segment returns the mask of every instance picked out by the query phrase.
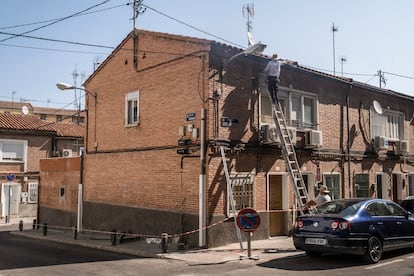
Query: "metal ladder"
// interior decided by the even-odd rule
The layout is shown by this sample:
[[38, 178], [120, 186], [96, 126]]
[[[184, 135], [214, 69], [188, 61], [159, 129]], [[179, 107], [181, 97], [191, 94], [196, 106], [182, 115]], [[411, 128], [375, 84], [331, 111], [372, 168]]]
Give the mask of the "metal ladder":
[[229, 194], [229, 199], [232, 210], [232, 211], [234, 218], [236, 232], [237, 236], [240, 246], [240, 250], [243, 251], [243, 246], [242, 242], [241, 231], [237, 225], [236, 218], [237, 214], [237, 210], [236, 209], [233, 195], [233, 191], [231, 183], [230, 178], [225, 152], [226, 146], [222, 145], [220, 145], [220, 150], [222, 159], [223, 167], [225, 174], [227, 186], [228, 196]]
[[296, 155], [296, 154], [287, 126], [284, 114], [281, 106], [279, 102], [274, 103], [270, 94], [268, 91], [270, 101], [272, 106], [272, 116], [276, 127], [279, 132], [280, 142], [283, 156], [293, 185], [298, 204], [299, 210], [302, 216], [304, 213], [304, 206], [309, 200], [308, 192], [307, 191]]

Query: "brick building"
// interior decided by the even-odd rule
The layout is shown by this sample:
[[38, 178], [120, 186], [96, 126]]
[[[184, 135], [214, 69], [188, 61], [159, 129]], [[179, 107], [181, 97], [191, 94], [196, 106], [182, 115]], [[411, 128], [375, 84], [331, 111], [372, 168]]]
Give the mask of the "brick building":
[[[30, 115], [21, 115], [5, 113], [0, 114], [0, 178], [2, 179], [1, 202], [0, 208], [2, 218], [7, 215], [30, 216], [35, 216], [37, 211], [37, 197], [39, 178], [39, 160], [57, 156], [58, 152], [67, 156], [78, 156], [79, 150], [83, 145], [83, 139], [85, 131], [84, 126], [65, 123], [46, 122], [36, 116]], [[10, 214], [8, 209], [10, 205]]]
[[33, 106], [29, 103], [25, 102], [4, 101], [0, 101], [0, 113], [16, 114], [25, 115], [34, 115], [45, 121], [62, 122], [68, 123], [70, 122], [74, 123], [81, 124], [85, 123], [85, 111], [57, 108], [43, 107]]
[[[173, 234], [200, 229], [200, 231], [181, 237], [190, 244], [214, 246], [237, 240], [229, 193], [233, 194], [237, 211], [249, 206], [261, 214], [261, 225], [254, 235], [258, 238], [288, 234], [295, 214], [295, 198], [282, 155], [272, 119], [263, 70], [268, 60], [264, 55], [240, 55], [229, 62], [230, 58], [243, 50], [213, 41], [141, 30], [137, 30], [128, 35], [107, 59], [85, 82], [86, 89], [97, 96], [88, 98], [87, 152], [84, 160], [83, 228], [115, 230], [147, 234], [169, 233]], [[279, 96], [297, 151], [297, 156], [311, 197], [320, 182], [327, 185], [333, 198], [364, 197], [384, 197], [398, 201], [414, 193], [414, 176], [413, 157], [408, 146], [414, 140], [413, 123], [414, 98], [406, 95], [323, 73], [293, 63], [282, 66]], [[227, 143], [226, 159], [230, 169], [231, 191], [227, 188], [221, 155], [217, 144]], [[187, 150], [186, 154], [176, 154], [181, 149]]]

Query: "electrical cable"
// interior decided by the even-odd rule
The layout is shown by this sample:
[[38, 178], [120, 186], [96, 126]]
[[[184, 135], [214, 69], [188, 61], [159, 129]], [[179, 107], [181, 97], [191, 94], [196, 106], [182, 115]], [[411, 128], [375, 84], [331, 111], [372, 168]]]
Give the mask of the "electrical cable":
[[[22, 27], [28, 26], [41, 24], [59, 20], [63, 18], [52, 18], [54, 19], [50, 19], [36, 22], [22, 24], [9, 26], [4, 27], [0, 27], [0, 30], [17, 28]], [[129, 5], [129, 3], [125, 4], [119, 5], [118, 6], [114, 6], [103, 9], [98, 10], [84, 13], [75, 15], [72, 17], [82, 16], [92, 14], [109, 10], [125, 6], [125, 5]]]
[[17, 37], [42, 29], [48, 27], [57, 23], [73, 17], [83, 13], [94, 8], [104, 4], [110, 1], [111, 0], [106, 0], [104, 1], [81, 11], [62, 18], [56, 20], [52, 22], [45, 25], [40, 26], [31, 30], [15, 35], [9, 37], [2, 40], [0, 40], [0, 43]]
[[148, 9], [149, 9], [166, 17], [170, 19], [186, 26], [193, 29], [203, 33], [220, 40], [230, 44], [233, 45], [235, 45], [239, 47], [244, 48], [244, 47], [238, 44], [225, 39], [221, 37], [215, 35], [211, 33], [207, 32], [185, 22], [173, 17], [166, 14], [156, 9], [144, 4], [140, 4], [143, 6]]

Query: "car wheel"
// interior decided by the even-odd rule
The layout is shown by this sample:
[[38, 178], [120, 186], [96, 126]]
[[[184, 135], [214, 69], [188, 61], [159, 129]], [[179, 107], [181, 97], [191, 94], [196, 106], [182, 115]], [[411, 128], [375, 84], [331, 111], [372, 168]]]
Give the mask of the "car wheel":
[[305, 251], [306, 255], [310, 257], [317, 257], [321, 256], [322, 253], [321, 252], [309, 251]]
[[364, 256], [364, 258], [367, 262], [372, 263], [377, 263], [381, 258], [383, 251], [382, 244], [380, 240], [377, 237], [373, 236], [369, 238], [367, 246], [367, 250]]

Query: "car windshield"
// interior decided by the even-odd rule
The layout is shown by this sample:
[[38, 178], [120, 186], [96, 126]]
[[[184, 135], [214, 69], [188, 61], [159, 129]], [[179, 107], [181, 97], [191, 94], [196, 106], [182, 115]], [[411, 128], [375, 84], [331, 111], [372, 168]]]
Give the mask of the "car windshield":
[[363, 201], [359, 200], [352, 201], [348, 200], [338, 200], [336, 201], [330, 201], [325, 203], [318, 206], [313, 213], [316, 214], [335, 214], [343, 216], [343, 217], [353, 215], [356, 213], [359, 208], [363, 203]]

